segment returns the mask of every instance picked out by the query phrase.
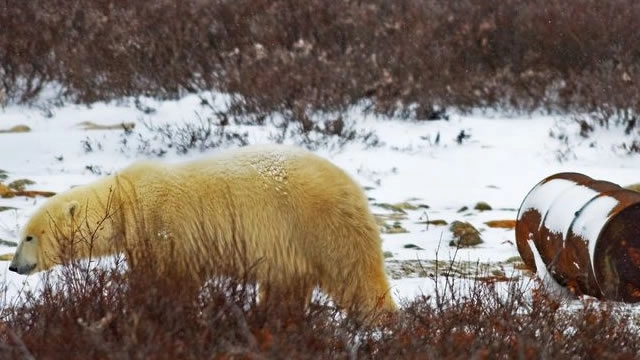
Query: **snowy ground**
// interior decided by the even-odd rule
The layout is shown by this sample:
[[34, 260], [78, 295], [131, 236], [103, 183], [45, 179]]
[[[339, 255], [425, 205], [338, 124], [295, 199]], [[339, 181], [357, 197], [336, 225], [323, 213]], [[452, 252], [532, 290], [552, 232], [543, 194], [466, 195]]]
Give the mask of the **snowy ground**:
[[[515, 219], [518, 208], [529, 190], [544, 177], [560, 171], [574, 171], [624, 185], [640, 182], [639, 157], [626, 155], [618, 146], [625, 136], [622, 129], [598, 130], [589, 140], [578, 136], [578, 127], [565, 117], [536, 115], [515, 117], [492, 114], [451, 115], [449, 120], [415, 122], [402, 120], [381, 119], [354, 109], [346, 118], [362, 131], [369, 130], [376, 132], [382, 145], [370, 149], [358, 143], [350, 144], [341, 149], [323, 149], [316, 151], [347, 170], [367, 189], [374, 212], [383, 215], [390, 227], [397, 221], [396, 229], [400, 232], [383, 234], [388, 269], [397, 299], [409, 299], [417, 294], [433, 292], [436, 259], [440, 260], [439, 269], [454, 257], [460, 263], [454, 268], [458, 275], [465, 278], [483, 275], [528, 278], [517, 269], [514, 230], [490, 228], [484, 222], [491, 220]], [[28, 125], [32, 131], [23, 133], [0, 133], [0, 170], [6, 171], [8, 178], [3, 183], [25, 178], [36, 182], [27, 189], [58, 192], [93, 180], [123, 167], [145, 155], [137, 150], [163, 146], [158, 139], [146, 144], [138, 139], [152, 137], [142, 123], [165, 124], [197, 123], [208, 111], [195, 95], [177, 101], [157, 102], [146, 99], [145, 104], [155, 109], [154, 113], [145, 113], [132, 105], [96, 104], [91, 107], [69, 106], [52, 109], [52, 113], [32, 108], [9, 106], [0, 111], [0, 131], [18, 125]], [[45, 199], [17, 197], [9, 199], [0, 198], [0, 207], [11, 208], [0, 212], [0, 239], [17, 242], [20, 228], [30, 214]], [[456, 251], [449, 243], [452, 237], [447, 225], [425, 225], [427, 220], [468, 221], [479, 230], [484, 241], [481, 245]], [[10, 301], [23, 286], [35, 287], [41, 276], [23, 277], [7, 271], [8, 261], [0, 261], [0, 271], [7, 286], [4, 301]], [[132, 134], [127, 135], [121, 130], [86, 130], [80, 124], [87, 121], [103, 126], [131, 122], [137, 125]], [[276, 128], [245, 127], [251, 143], [269, 142]], [[207, 155], [195, 152], [180, 156], [171, 151], [164, 156], [168, 162]], [[478, 211], [473, 208], [480, 200], [488, 203], [494, 210]], [[0, 244], [0, 254], [12, 253], [16, 247]], [[462, 131], [471, 136], [460, 144], [455, 139]], [[401, 204], [400, 209], [390, 210], [388, 205]]]

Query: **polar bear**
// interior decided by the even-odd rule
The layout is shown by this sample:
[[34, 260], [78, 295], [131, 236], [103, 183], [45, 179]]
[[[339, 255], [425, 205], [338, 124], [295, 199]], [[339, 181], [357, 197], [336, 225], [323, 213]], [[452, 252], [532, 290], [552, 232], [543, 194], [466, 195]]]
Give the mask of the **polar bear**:
[[170, 265], [191, 273], [199, 281], [219, 273], [221, 260], [237, 258], [238, 262], [255, 264], [255, 281], [284, 290], [298, 279], [306, 279], [308, 284], [302, 292], [309, 298], [316, 285], [342, 307], [369, 314], [379, 310], [394, 312], [397, 308], [390, 294], [390, 287], [385, 272], [379, 230], [362, 189], [348, 174], [327, 160], [306, 150], [284, 145], [254, 145], [220, 152], [201, 159], [171, 164], [148, 160], [135, 163], [114, 174], [89, 184], [72, 188], [49, 199], [33, 214], [22, 229], [20, 242], [9, 269], [20, 274], [27, 274], [48, 269], [61, 262], [63, 249], [73, 242], [73, 258], [98, 257], [128, 251], [127, 261], [131, 264], [140, 256], [147, 256], [151, 247], [161, 252], [171, 248]]

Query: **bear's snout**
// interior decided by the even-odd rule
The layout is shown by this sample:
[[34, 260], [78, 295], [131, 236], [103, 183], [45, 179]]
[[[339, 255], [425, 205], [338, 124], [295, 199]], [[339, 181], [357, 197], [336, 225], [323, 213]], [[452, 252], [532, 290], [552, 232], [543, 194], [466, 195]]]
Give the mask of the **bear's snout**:
[[33, 264], [21, 266], [17, 266], [13, 264], [12, 263], [9, 267], [9, 271], [15, 272], [21, 275], [27, 275], [31, 273], [35, 268], [37, 264]]

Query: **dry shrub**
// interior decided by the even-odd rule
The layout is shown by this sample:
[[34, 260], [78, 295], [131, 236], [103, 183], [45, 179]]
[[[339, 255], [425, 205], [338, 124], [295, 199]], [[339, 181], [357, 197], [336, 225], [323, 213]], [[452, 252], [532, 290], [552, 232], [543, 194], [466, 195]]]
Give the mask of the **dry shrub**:
[[95, 269], [81, 287], [68, 287], [64, 280], [47, 284], [43, 291], [23, 304], [4, 310], [0, 338], [0, 348], [3, 358], [25, 359], [29, 356], [40, 359], [96, 358], [113, 359], [138, 358], [170, 359], [227, 358], [381, 358], [497, 359], [576, 358], [633, 359], [640, 350], [636, 340], [639, 333], [631, 318], [622, 314], [613, 306], [587, 302], [582, 309], [566, 310], [560, 303], [541, 292], [535, 294], [532, 301], [524, 301], [523, 293], [514, 293], [506, 299], [490, 286], [478, 283], [469, 296], [459, 296], [456, 301], [434, 304], [430, 297], [419, 297], [407, 304], [399, 316], [376, 329], [362, 328], [352, 321], [342, 320], [328, 304], [316, 304], [304, 311], [271, 299], [268, 307], [255, 304], [252, 288], [244, 281], [221, 281], [209, 283], [197, 297], [186, 297], [180, 282], [154, 276], [154, 272], [131, 273], [114, 269]]
[[455, 301], [433, 306], [430, 297], [419, 297], [406, 306], [401, 320], [376, 344], [376, 355], [380, 358], [406, 358], [469, 359], [533, 359], [548, 358], [561, 359], [578, 358], [633, 359], [639, 348], [632, 340], [638, 331], [629, 315], [615, 309], [615, 305], [584, 302], [582, 308], [571, 310], [543, 291], [535, 291], [532, 299], [525, 300], [525, 294], [516, 286], [510, 286], [510, 297], [499, 296], [493, 287], [486, 285], [476, 285], [468, 296], [461, 296]]
[[164, 359], [241, 358], [350, 359], [354, 358], [405, 359], [509, 359], [568, 358], [633, 359], [640, 350], [637, 340], [639, 333], [633, 314], [613, 304], [584, 301], [571, 308], [538, 289], [531, 296], [522, 282], [507, 283], [508, 290], [500, 290], [497, 282], [476, 282], [463, 289], [457, 279], [446, 278], [446, 286], [404, 304], [403, 309], [397, 316], [384, 319], [377, 327], [365, 327], [336, 310], [325, 298], [306, 306], [289, 300], [300, 296], [294, 283], [288, 293], [270, 292], [258, 304], [250, 264], [239, 264], [249, 271], [233, 278], [216, 277], [201, 287], [190, 287], [191, 274], [185, 274], [170, 266], [158, 271], [158, 260], [173, 266], [173, 260], [141, 257], [129, 267], [117, 260], [110, 266], [96, 266], [91, 263], [70, 261], [36, 293], [26, 296], [26, 300], [3, 309], [0, 327], [0, 357], [8, 359], [57, 359], [82, 358], [119, 359], [142, 358]]
[[213, 88], [232, 94], [232, 110], [239, 113], [259, 113], [255, 121], [274, 111], [302, 124], [303, 132], [315, 126], [309, 116], [315, 111], [341, 111], [364, 100], [375, 111], [428, 119], [447, 107], [469, 108], [479, 106], [530, 109], [593, 111], [603, 106], [638, 111], [639, 96], [635, 90], [639, 77], [640, 54], [634, 25], [640, 14], [640, 5], [632, 0], [551, 2], [540, 0], [474, 1], [390, 0], [325, 2], [319, 1], [266, 0], [110, 1], [76, 2], [65, 0], [23, 2], [11, 0], [0, 5], [0, 80], [7, 101], [30, 101], [50, 82], [61, 83], [63, 98], [84, 102], [142, 95], [164, 98], [178, 97], [184, 93]]

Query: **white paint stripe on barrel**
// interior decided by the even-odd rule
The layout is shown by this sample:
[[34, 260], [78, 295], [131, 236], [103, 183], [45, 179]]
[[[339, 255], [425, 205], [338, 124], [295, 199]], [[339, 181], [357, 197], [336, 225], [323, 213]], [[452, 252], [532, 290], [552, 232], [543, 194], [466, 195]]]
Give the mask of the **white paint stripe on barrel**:
[[552, 203], [549, 207], [543, 222], [543, 225], [552, 232], [561, 234], [563, 238], [563, 249], [566, 245], [566, 236], [570, 227], [576, 216], [577, 212], [591, 200], [599, 195], [598, 192], [588, 187], [580, 185], [576, 185], [568, 189], [560, 194]]
[[527, 197], [521, 207], [521, 210], [518, 215], [518, 221], [527, 210], [535, 210], [542, 215], [546, 213], [550, 206], [557, 197], [560, 194], [569, 188], [578, 185], [575, 182], [564, 179], [553, 179], [535, 187]]
[[586, 241], [590, 257], [591, 265], [591, 269], [594, 270], [594, 260], [595, 248], [598, 237], [605, 223], [609, 220], [611, 211], [618, 205], [618, 200], [609, 196], [600, 196], [588, 203], [576, 218], [571, 229], [573, 233], [579, 236]]

